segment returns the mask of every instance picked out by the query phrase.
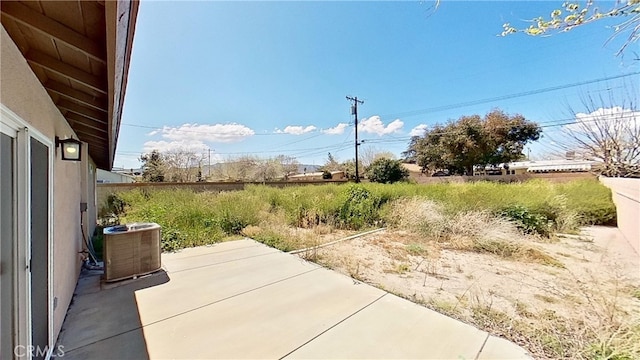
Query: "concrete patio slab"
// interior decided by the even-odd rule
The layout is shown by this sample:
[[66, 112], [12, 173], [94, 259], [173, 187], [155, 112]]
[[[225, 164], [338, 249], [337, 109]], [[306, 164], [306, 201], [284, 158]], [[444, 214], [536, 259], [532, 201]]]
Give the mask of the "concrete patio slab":
[[380, 290], [296, 257], [265, 246], [252, 240], [240, 240], [163, 255], [163, 271], [134, 280], [100, 285], [100, 273], [85, 271], [78, 284], [72, 305], [68, 311], [57, 345], [64, 345], [65, 359], [155, 359], [324, 358], [528, 358], [524, 350], [508, 341], [492, 337], [482, 331]]
[[464, 323], [460, 322], [391, 294], [386, 295], [291, 354], [286, 358], [299, 359], [372, 359], [376, 358], [389, 359], [475, 359], [488, 336], [487, 333]]
[[[144, 327], [150, 358], [185, 358], [185, 348], [191, 351], [186, 357], [211, 358], [244, 358], [248, 359], [263, 358], [272, 359], [281, 358], [292, 350], [308, 341], [384, 295], [383, 291], [370, 287], [363, 287], [356, 292], [351, 289], [356, 286], [351, 279], [344, 277], [333, 277], [328, 281], [329, 270], [315, 269], [273, 284], [240, 294], [232, 299], [227, 299], [151, 325]], [[176, 341], [180, 341], [182, 346], [178, 347], [174, 346]]]
[[[161, 298], [164, 306], [141, 306], [139, 311], [141, 323], [145, 325], [226, 299], [282, 280], [312, 270], [320, 269], [319, 265], [303, 262], [295, 257], [282, 257], [280, 252], [274, 253], [269, 251], [269, 256], [252, 257], [241, 261], [225, 262], [221, 264], [213, 264], [208, 268], [200, 267], [175, 273], [168, 271], [171, 277], [171, 281], [161, 286], [146, 289], [136, 292], [136, 301], [140, 304], [154, 304]], [[167, 268], [173, 268], [173, 264], [169, 261]]]
[[480, 360], [500, 360], [521, 359], [526, 356], [526, 352], [521, 347], [515, 346], [512, 343], [505, 339], [492, 336], [489, 337], [477, 359]]

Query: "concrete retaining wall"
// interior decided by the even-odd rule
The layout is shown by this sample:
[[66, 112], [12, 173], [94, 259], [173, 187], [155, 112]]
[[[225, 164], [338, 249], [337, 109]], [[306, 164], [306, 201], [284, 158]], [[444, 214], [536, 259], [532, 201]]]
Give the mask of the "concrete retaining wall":
[[601, 182], [612, 190], [612, 195], [617, 211], [617, 221], [618, 227], [628, 242], [632, 245], [635, 250], [637, 255], [640, 255], [640, 178], [614, 178], [600, 177]]

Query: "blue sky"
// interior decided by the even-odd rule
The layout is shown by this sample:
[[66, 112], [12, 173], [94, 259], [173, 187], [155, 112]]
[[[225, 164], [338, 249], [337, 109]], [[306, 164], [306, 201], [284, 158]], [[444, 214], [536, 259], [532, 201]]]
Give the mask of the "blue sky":
[[[632, 60], [639, 47], [634, 43], [622, 58], [614, 56], [625, 38], [619, 37], [608, 43], [614, 21], [599, 22], [549, 37], [530, 37], [523, 34], [497, 37], [506, 21], [517, 27], [528, 27], [527, 19], [548, 14], [563, 1], [443, 1], [434, 13], [432, 3], [420, 1], [373, 2], [285, 2], [143, 1], [140, 5], [115, 167], [139, 167], [138, 156], [155, 148], [163, 151], [181, 148], [212, 156], [212, 163], [250, 154], [269, 158], [282, 154], [296, 157], [302, 164], [323, 164], [329, 151], [340, 160], [353, 159], [353, 119], [346, 96], [356, 96], [365, 101], [359, 108], [359, 137], [365, 141], [362, 147], [399, 154], [407, 148], [409, 137], [421, 129], [466, 115], [485, 114], [495, 108], [522, 115], [545, 126], [569, 120], [568, 107], [580, 108], [580, 98], [640, 80], [639, 75], [570, 87], [566, 86], [640, 71], [640, 62]], [[552, 134], [558, 127], [545, 128], [546, 137], [530, 147], [533, 156], [540, 158], [558, 150]], [[562, 89], [525, 96], [512, 96], [554, 87]]]

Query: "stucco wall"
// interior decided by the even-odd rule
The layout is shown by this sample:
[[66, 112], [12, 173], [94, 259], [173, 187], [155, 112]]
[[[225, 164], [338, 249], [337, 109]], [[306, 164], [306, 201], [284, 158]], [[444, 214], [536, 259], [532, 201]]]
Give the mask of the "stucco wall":
[[[73, 294], [81, 266], [82, 237], [81, 233], [79, 205], [81, 201], [81, 173], [86, 170], [87, 162], [79, 162], [61, 161], [59, 152], [54, 150], [52, 196], [53, 202], [53, 295], [58, 301], [53, 315], [54, 337], [58, 334]], [[0, 42], [1, 46], [0, 71], [0, 102], [16, 114], [32, 128], [43, 134], [55, 144], [55, 136], [62, 138], [76, 136], [32, 71], [24, 58], [4, 28], [2, 26]]]
[[618, 227], [628, 242], [632, 245], [636, 252], [636, 255], [640, 255], [640, 179], [636, 178], [614, 178], [600, 177], [600, 181], [612, 190], [612, 197], [617, 209], [617, 223]]

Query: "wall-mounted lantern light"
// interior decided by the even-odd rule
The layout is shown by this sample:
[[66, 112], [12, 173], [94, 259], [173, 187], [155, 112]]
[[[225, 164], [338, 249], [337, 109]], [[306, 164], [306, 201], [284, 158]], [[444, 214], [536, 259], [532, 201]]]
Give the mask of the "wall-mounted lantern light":
[[81, 161], [81, 142], [78, 140], [70, 138], [69, 139], [61, 140], [56, 136], [55, 141], [56, 143], [56, 147], [60, 146], [62, 150], [61, 156], [62, 160], [71, 161]]

